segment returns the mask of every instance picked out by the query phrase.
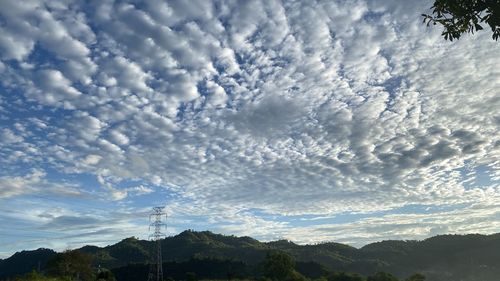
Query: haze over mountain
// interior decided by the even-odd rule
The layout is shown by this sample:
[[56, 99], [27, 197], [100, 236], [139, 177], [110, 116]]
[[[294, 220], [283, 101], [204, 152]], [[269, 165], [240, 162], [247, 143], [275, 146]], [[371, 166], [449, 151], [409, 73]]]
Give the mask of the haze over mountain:
[[[195, 272], [206, 262], [214, 267], [210, 273], [225, 278], [226, 272], [220, 268], [227, 260], [233, 266], [237, 265], [241, 274], [248, 274], [245, 270], [252, 271], [271, 250], [279, 250], [288, 253], [296, 259], [298, 271], [309, 277], [316, 278], [328, 271], [342, 271], [355, 272], [365, 275], [373, 274], [378, 271], [388, 271], [402, 278], [417, 272], [425, 274], [428, 281], [454, 281], [458, 280], [469, 281], [496, 281], [500, 275], [500, 234], [488, 235], [442, 235], [419, 241], [384, 241], [370, 244], [358, 249], [344, 244], [334, 243], [323, 243], [312, 245], [298, 245], [290, 241], [282, 240], [263, 243], [249, 237], [226, 236], [209, 232], [184, 231], [178, 235], [162, 240], [162, 253], [166, 269], [179, 270], [179, 267], [184, 268], [184, 273], [190, 271]], [[131, 237], [123, 240], [116, 244], [104, 247], [86, 246], [78, 250], [92, 254], [96, 265], [113, 269], [119, 281], [131, 280], [143, 273], [145, 277], [149, 267], [144, 263], [154, 260], [155, 242], [142, 240]], [[45, 262], [54, 256], [56, 252], [46, 249], [19, 252], [7, 259], [0, 261], [0, 279], [15, 273], [23, 273], [37, 267], [40, 261], [42, 268]], [[166, 276], [172, 276], [166, 270]]]

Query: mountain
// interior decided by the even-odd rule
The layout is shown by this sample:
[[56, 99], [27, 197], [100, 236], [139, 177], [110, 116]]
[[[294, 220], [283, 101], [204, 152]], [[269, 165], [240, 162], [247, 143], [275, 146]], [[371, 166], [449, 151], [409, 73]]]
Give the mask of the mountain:
[[41, 248], [33, 251], [24, 251], [18, 252], [6, 259], [0, 260], [0, 279], [19, 274], [22, 274], [30, 271], [34, 269], [42, 268], [46, 265], [47, 261], [54, 257], [57, 253], [50, 249]]
[[[417, 272], [423, 273], [429, 281], [454, 281], [458, 280], [469, 281], [497, 281], [500, 274], [500, 234], [486, 235], [473, 234], [467, 235], [442, 235], [419, 241], [385, 241], [369, 244], [359, 249], [339, 243], [324, 243], [312, 245], [299, 245], [287, 240], [268, 242], [261, 242], [249, 237], [239, 237], [216, 234], [207, 231], [199, 232], [188, 230], [175, 236], [166, 238], [161, 240], [163, 260], [166, 268], [180, 276], [181, 272], [192, 266], [203, 268], [199, 263], [224, 268], [238, 268], [238, 272], [257, 268], [269, 251], [278, 250], [288, 253], [296, 259], [298, 272], [315, 279], [328, 271], [342, 271], [355, 272], [365, 275], [372, 274], [377, 271], [388, 271], [402, 278]], [[127, 276], [132, 271], [148, 271], [145, 263], [152, 262], [155, 251], [155, 242], [142, 240], [132, 237], [106, 247], [86, 246], [78, 250], [92, 255], [96, 264]], [[56, 253], [47, 249], [40, 249], [35, 251], [25, 251], [18, 253], [7, 259], [0, 261], [0, 279], [13, 274], [29, 271], [37, 266], [38, 260], [45, 261]], [[4, 272], [5, 268], [16, 268], [17, 271], [10, 270]], [[206, 273], [213, 278], [218, 275]]]
[[437, 236], [421, 241], [384, 241], [367, 245], [360, 249], [364, 254], [365, 258], [382, 260], [388, 263], [384, 268], [384, 270], [400, 275], [406, 274], [410, 271], [420, 272], [427, 276], [430, 280], [499, 280], [500, 274], [500, 233], [489, 235], [469, 234], [471, 235], [443, 235]]

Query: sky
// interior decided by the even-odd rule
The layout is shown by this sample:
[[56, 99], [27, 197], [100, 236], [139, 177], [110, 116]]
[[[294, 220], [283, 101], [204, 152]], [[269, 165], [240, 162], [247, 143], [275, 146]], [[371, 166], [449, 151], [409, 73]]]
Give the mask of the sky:
[[486, 30], [450, 43], [441, 37], [441, 27], [424, 26], [421, 14], [427, 12], [433, 1], [366, 0], [250, 1], [20, 1], [0, 0], [0, 259], [17, 251], [42, 247], [59, 250], [72, 249], [88, 244], [106, 246], [131, 236], [148, 239], [148, 215], [154, 206], [164, 206], [168, 216], [166, 235], [174, 235], [186, 229], [203, 230], [239, 236], [248, 235], [263, 241], [286, 239], [302, 244], [334, 241], [359, 247], [371, 242], [390, 239], [422, 239], [439, 234], [492, 233], [500, 230], [500, 69], [499, 44]]

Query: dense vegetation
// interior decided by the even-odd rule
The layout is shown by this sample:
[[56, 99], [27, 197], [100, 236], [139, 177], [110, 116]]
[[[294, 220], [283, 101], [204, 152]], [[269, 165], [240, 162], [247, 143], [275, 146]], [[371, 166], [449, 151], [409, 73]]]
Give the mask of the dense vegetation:
[[500, 36], [500, 0], [435, 0], [432, 8], [432, 14], [423, 14], [424, 20], [428, 25], [439, 25], [443, 26], [442, 36], [447, 40], [453, 41], [455, 39], [459, 39], [464, 33], [473, 33], [484, 29], [485, 26], [489, 26], [492, 32], [492, 38], [497, 41]]
[[[170, 277], [176, 280], [199, 279], [253, 279], [286, 280], [381, 280], [423, 280], [419, 273], [425, 275], [427, 281], [457, 281], [498, 280], [500, 273], [500, 234], [490, 235], [450, 235], [438, 236], [421, 241], [386, 241], [370, 244], [359, 249], [338, 243], [325, 243], [314, 245], [298, 245], [286, 240], [264, 243], [248, 237], [225, 236], [208, 232], [185, 231], [179, 235], [162, 240], [165, 277]], [[154, 253], [154, 243], [134, 238], [127, 238], [116, 244], [105, 247], [85, 246], [78, 251], [91, 258], [85, 262], [92, 263], [93, 272], [88, 278], [97, 278], [97, 267], [110, 269], [109, 276], [101, 279], [109, 280], [114, 276], [118, 281], [143, 280], [149, 271], [148, 263], [152, 261], [150, 253]], [[23, 274], [37, 268], [39, 260], [43, 271], [49, 276], [74, 276], [75, 272], [64, 272], [55, 274], [50, 269], [56, 259], [60, 265], [68, 261], [68, 253], [57, 254], [51, 250], [41, 249], [35, 251], [17, 253], [7, 260], [0, 260], [0, 279], [17, 274]], [[67, 254], [66, 259], [60, 256]], [[59, 269], [65, 269], [64, 265]]]

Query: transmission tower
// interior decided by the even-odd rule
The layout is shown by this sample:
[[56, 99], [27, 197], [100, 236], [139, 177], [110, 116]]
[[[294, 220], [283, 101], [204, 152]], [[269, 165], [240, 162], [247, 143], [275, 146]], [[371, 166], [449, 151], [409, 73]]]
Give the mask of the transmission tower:
[[166, 223], [163, 223], [162, 220], [163, 216], [167, 220], [167, 214], [163, 211], [164, 207], [153, 207], [153, 212], [149, 216], [150, 225], [149, 226], [149, 230], [154, 229], [153, 233], [149, 235], [150, 239], [156, 242], [156, 256], [155, 265], [151, 265], [150, 272], [148, 277], [148, 281], [163, 281], [162, 257], [161, 250], [161, 238], [166, 236], [162, 233], [162, 229], [166, 229]]

